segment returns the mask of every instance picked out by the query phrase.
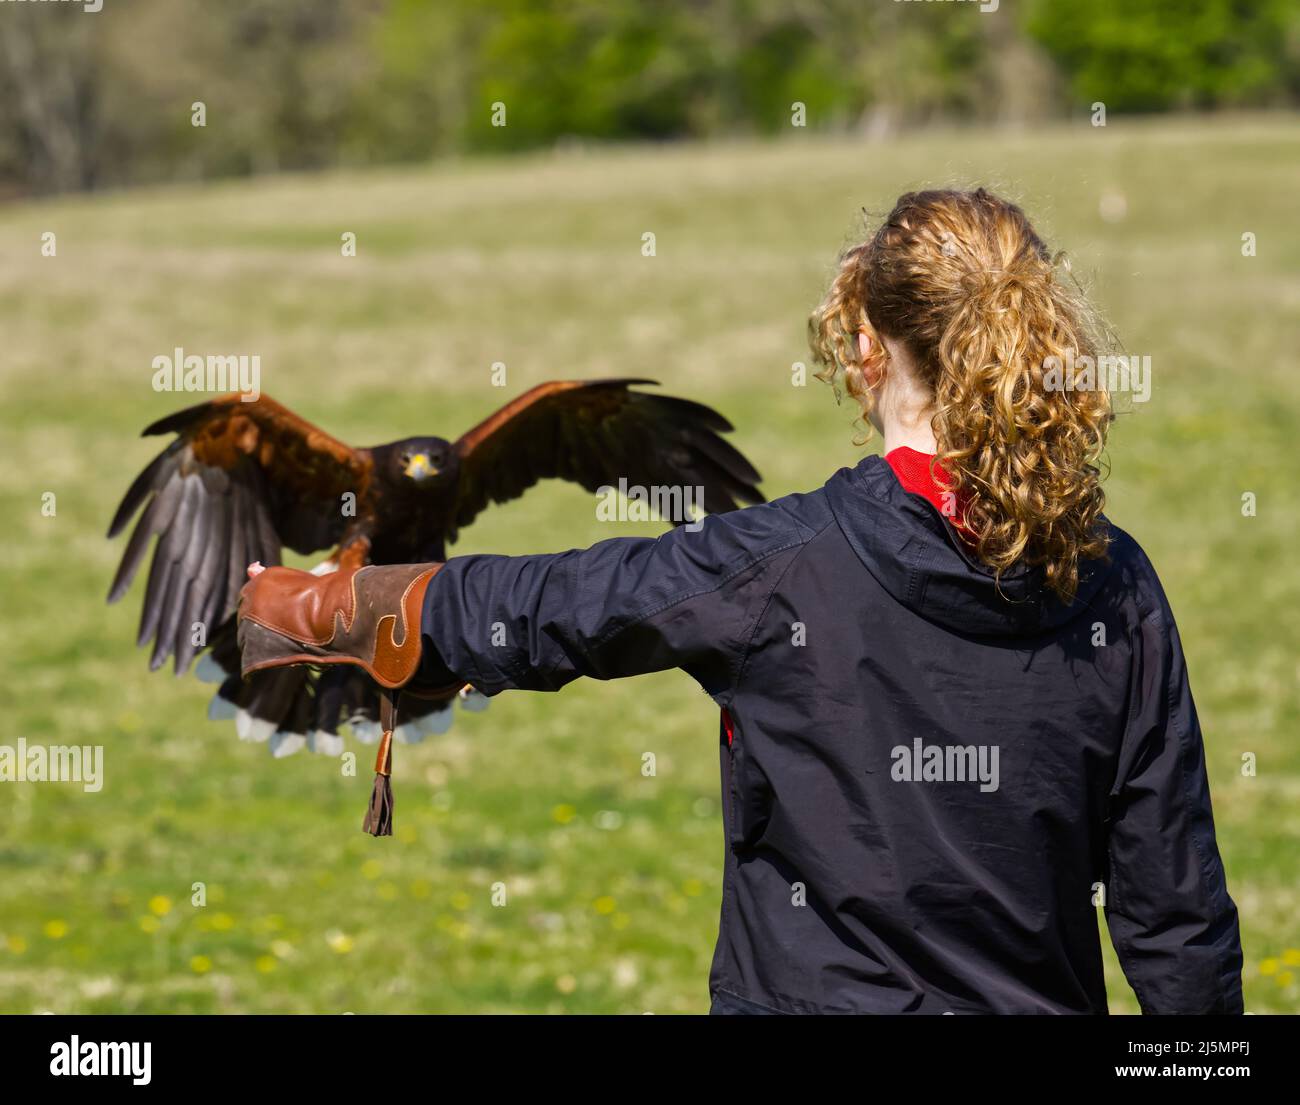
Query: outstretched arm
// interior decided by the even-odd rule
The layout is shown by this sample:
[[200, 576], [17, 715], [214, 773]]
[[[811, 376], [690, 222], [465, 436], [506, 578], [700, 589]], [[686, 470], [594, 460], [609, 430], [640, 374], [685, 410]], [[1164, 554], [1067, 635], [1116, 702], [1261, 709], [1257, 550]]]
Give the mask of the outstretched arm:
[[681, 667], [724, 704], [735, 683], [754, 623], [784, 568], [805, 540], [788, 514], [775, 504], [708, 517], [697, 531], [681, 527], [656, 539], [613, 538], [583, 550], [536, 556], [470, 556], [450, 559], [426, 592], [423, 619], [425, 680], [445, 683], [451, 673], [490, 695], [505, 689], [556, 690], [579, 676], [607, 679]]

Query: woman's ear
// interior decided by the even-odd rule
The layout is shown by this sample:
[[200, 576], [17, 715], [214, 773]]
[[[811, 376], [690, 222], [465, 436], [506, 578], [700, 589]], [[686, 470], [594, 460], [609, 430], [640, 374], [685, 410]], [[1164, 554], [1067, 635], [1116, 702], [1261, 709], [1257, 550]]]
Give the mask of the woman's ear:
[[867, 330], [859, 330], [857, 336], [860, 359], [863, 366], [863, 376], [868, 388], [876, 388], [883, 378], [884, 368], [880, 357], [873, 355], [878, 352], [877, 341]]

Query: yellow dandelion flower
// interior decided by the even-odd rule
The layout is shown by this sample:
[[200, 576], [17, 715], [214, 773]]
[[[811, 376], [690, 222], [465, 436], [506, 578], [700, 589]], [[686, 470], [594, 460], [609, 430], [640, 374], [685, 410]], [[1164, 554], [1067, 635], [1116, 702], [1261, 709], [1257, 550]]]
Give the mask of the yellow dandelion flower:
[[471, 904], [471, 899], [469, 894], [463, 891], [457, 891], [451, 895], [449, 900], [452, 907], [460, 911], [464, 911], [469, 909]]
[[630, 923], [630, 915], [621, 912], [614, 915], [611, 920], [612, 926], [617, 930], [625, 929]]
[[255, 961], [255, 966], [257, 971], [261, 973], [269, 973], [275, 970], [277, 966], [277, 959], [272, 955], [261, 955]]
[[379, 898], [384, 901], [394, 901], [398, 896], [398, 887], [392, 883], [387, 882], [379, 885], [376, 889], [376, 893]]
[[1276, 981], [1279, 986], [1284, 988], [1291, 986], [1295, 979], [1294, 971], [1281, 971], [1277, 976]]
[[164, 895], [156, 895], [151, 897], [148, 903], [148, 908], [155, 916], [160, 917], [165, 916], [172, 911], [173, 905], [171, 899]]
[[155, 916], [142, 916], [139, 920], [139, 926], [142, 931], [146, 933], [151, 934], [158, 932], [161, 927], [160, 921]]
[[691, 878], [684, 881], [682, 889], [685, 894], [691, 897], [698, 896], [703, 892], [704, 886], [703, 882], [696, 878]]
[[327, 933], [325, 938], [330, 948], [338, 954], [346, 954], [352, 951], [354, 947], [354, 941], [352, 937], [338, 930], [332, 930]]
[[233, 929], [236, 923], [234, 918], [230, 914], [223, 912], [219, 912], [212, 915], [211, 920], [211, 926], [214, 931], [229, 931]]
[[271, 950], [273, 954], [280, 958], [290, 958], [295, 952], [294, 946], [288, 940], [277, 940], [272, 942], [271, 946]]
[[1283, 963], [1288, 966], [1300, 966], [1300, 949], [1290, 948], [1285, 950], [1281, 958]]
[[1261, 975], [1270, 976], [1276, 974], [1279, 969], [1279, 960], [1275, 958], [1267, 958], [1261, 961], [1259, 968]]
[[66, 921], [59, 919], [53, 919], [46, 922], [43, 926], [44, 935], [48, 938], [54, 940], [62, 939], [69, 932], [69, 927]]
[[411, 897], [418, 899], [425, 899], [429, 897], [432, 891], [432, 885], [428, 880], [422, 879], [416, 879], [409, 884], [409, 893]]
[[378, 878], [383, 873], [383, 866], [377, 859], [369, 859], [361, 865], [361, 873], [365, 878], [373, 880]]
[[605, 915], [611, 914], [615, 911], [617, 903], [613, 897], [609, 896], [603, 896], [596, 899], [593, 904], [595, 911], [600, 914]]
[[201, 954], [193, 956], [190, 960], [190, 967], [193, 972], [200, 975], [208, 973], [212, 969], [213, 963], [210, 957]]
[[577, 814], [576, 808], [568, 804], [561, 804], [554, 807], [552, 811], [552, 819], [563, 826], [573, 821]]

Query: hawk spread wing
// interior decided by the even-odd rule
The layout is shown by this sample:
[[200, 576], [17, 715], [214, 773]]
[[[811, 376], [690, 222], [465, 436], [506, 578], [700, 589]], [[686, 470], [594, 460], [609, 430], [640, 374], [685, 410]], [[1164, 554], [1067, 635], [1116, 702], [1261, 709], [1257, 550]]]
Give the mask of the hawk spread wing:
[[202, 623], [210, 634], [233, 613], [249, 562], [279, 564], [283, 546], [307, 554], [338, 542], [350, 518], [343, 512], [343, 494], [353, 491], [362, 510], [373, 464], [368, 453], [341, 443], [266, 396], [244, 403], [239, 395], [227, 395], [172, 414], [144, 429], [144, 435], [175, 433], [179, 436], [140, 473], [127, 492], [110, 525], [109, 536], [116, 536], [143, 507], [109, 592], [110, 603], [125, 594], [147, 553], [151, 537], [158, 535], [143, 606], [137, 643], [154, 642], [150, 668], [157, 669], [172, 655], [176, 671], [183, 671], [203, 646], [195, 643], [194, 623]]
[[491, 502], [501, 503], [517, 497], [544, 478], [565, 478], [592, 492], [625, 476], [629, 485], [702, 487], [704, 509], [713, 514], [764, 500], [756, 485], [760, 475], [739, 451], [720, 436], [733, 428], [723, 416], [706, 406], [679, 398], [630, 389], [631, 385], [657, 383], [652, 380], [625, 378], [590, 381], [553, 381], [536, 386], [490, 416], [455, 442], [460, 464], [460, 485], [454, 525], [466, 526]]

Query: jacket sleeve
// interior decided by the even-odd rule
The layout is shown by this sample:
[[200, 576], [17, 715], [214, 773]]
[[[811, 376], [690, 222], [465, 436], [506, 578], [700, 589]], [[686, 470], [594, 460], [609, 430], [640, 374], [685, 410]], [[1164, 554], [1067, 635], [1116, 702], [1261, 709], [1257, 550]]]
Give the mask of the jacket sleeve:
[[478, 555], [450, 559], [427, 590], [423, 617], [424, 680], [446, 683], [449, 672], [490, 696], [504, 689], [557, 690], [579, 676], [608, 679], [681, 667], [724, 705], [734, 685], [753, 626], [783, 567], [804, 543], [799, 526], [773, 503], [706, 518], [698, 530], [681, 527], [656, 538], [612, 538], [585, 549], [554, 554], [513, 557]]
[[1106, 914], [1111, 937], [1126, 976], [1146, 1014], [1242, 1014], [1241, 972], [1242, 959], [1237, 912], [1229, 895], [1216, 842], [1202, 738], [1176, 624], [1152, 571], [1156, 601], [1135, 632], [1131, 713], [1110, 806], [1109, 835], [1110, 883]]

